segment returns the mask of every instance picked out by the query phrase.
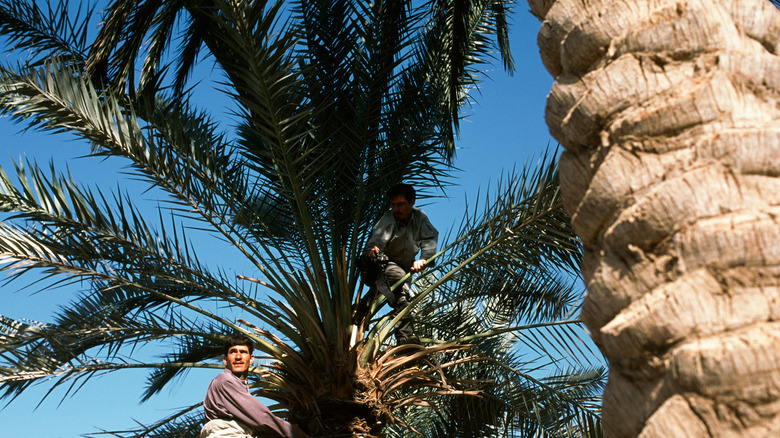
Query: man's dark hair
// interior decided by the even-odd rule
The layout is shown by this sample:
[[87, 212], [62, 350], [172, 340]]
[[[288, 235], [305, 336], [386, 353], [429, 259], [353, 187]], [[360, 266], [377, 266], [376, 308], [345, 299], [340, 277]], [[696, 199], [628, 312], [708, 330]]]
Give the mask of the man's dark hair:
[[407, 201], [411, 204], [414, 204], [416, 198], [416, 194], [415, 189], [411, 185], [403, 183], [399, 183], [389, 188], [387, 194], [389, 199], [399, 195], [404, 196]]
[[252, 354], [254, 349], [254, 344], [252, 340], [245, 336], [235, 336], [230, 338], [225, 342], [224, 349], [224, 354], [226, 357], [230, 349], [230, 348], [238, 345], [242, 345], [247, 346], [250, 354]]

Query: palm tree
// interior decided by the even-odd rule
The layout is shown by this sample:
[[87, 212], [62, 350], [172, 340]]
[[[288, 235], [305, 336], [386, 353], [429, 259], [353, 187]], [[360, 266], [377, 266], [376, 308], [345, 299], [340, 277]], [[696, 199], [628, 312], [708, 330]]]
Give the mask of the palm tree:
[[[561, 207], [556, 168], [548, 157], [537, 169], [508, 174], [485, 200], [485, 207], [465, 216], [461, 230], [445, 241], [436, 266], [416, 279], [414, 306], [426, 346], [392, 346], [387, 340], [393, 324], [376, 303], [362, 320], [353, 317], [362, 293], [355, 264], [371, 225], [383, 210], [385, 188], [403, 179], [428, 193], [447, 188], [459, 112], [480, 76], [478, 67], [489, 58], [494, 33], [507, 67], [512, 67], [505, 43], [507, 6], [502, 2], [308, 2], [182, 1], [170, 2], [116, 0], [108, 6], [98, 35], [89, 34], [93, 8], [69, 18], [74, 11], [64, 2], [42, 11], [32, 2], [0, 1], [0, 28], [15, 50], [31, 50], [29, 62], [0, 70], [1, 112], [42, 131], [70, 133], [91, 143], [94, 156], [125, 160], [131, 167], [131, 177], [157, 190], [166, 203], [150, 211], [126, 194], [82, 187], [66, 172], [19, 163], [16, 180], [0, 172], [2, 268], [18, 281], [27, 272], [39, 272], [57, 282], [85, 287], [78, 301], [65, 307], [50, 324], [0, 318], [0, 380], [4, 396], [14, 398], [45, 378], [78, 387], [94, 375], [133, 368], [150, 368], [146, 399], [192, 368], [218, 368], [221, 342], [233, 332], [251, 336], [265, 359], [250, 378], [254, 394], [273, 400], [280, 413], [313, 435], [404, 436], [415, 430], [429, 436], [599, 435], [597, 402], [605, 372], [579, 357], [578, 291], [565, 275], [579, 264], [579, 244]], [[190, 74], [205, 58], [222, 76], [219, 89], [231, 98], [233, 130], [222, 129], [218, 118], [196, 107]], [[155, 424], [115, 433], [120, 436], [195, 436], [202, 422], [198, 400], [193, 405]], [[237, 277], [207, 264], [193, 235], [213, 233], [252, 268]], [[163, 345], [170, 352], [163, 358], [130, 358], [128, 353], [145, 344]], [[533, 372], [541, 360], [567, 363], [546, 376]], [[519, 342], [539, 357], [520, 356]]]
[[608, 436], [772, 436], [780, 430], [777, 383], [779, 332], [774, 303], [780, 299], [777, 208], [780, 190], [777, 65], [780, 12], [767, 0], [633, 1], [558, 1], [529, 1], [534, 14], [543, 21], [539, 44], [545, 65], [556, 79], [547, 105], [547, 121], [552, 133], [566, 149], [560, 160], [564, 204], [585, 247], [583, 274], [589, 292], [581, 314], [610, 363], [610, 374], [604, 397], [604, 429]]

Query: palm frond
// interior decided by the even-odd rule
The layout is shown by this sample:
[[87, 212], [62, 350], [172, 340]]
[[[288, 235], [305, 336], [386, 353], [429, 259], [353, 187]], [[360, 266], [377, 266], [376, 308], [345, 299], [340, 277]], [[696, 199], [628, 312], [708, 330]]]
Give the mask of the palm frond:
[[[133, 113], [116, 99], [98, 94], [87, 80], [78, 79], [75, 71], [55, 63], [39, 71], [31, 70], [21, 75], [8, 71], [4, 71], [2, 110], [20, 120], [28, 119], [33, 123], [55, 132], [67, 130], [78, 134], [95, 144], [95, 156], [118, 156], [129, 159], [138, 176], [167, 191], [171, 196], [170, 200], [181, 206], [180, 214], [201, 216], [229, 239], [236, 241], [236, 246], [249, 249], [253, 247], [240, 244], [247, 239], [271, 239], [279, 243], [279, 233], [269, 226], [263, 226], [263, 217], [251, 205], [261, 199], [271, 198], [276, 195], [262, 188], [247, 175], [243, 161], [234, 161], [232, 148], [225, 143], [221, 134], [215, 132], [215, 124], [187, 107], [184, 101], [159, 101], [146, 116], [147, 122], [134, 118]], [[257, 259], [257, 253], [247, 253], [249, 259]], [[247, 231], [241, 226], [251, 224]]]
[[[431, 85], [440, 90], [435, 94], [444, 97], [439, 103], [449, 116], [457, 132], [460, 108], [468, 104], [468, 91], [476, 87], [482, 73], [475, 67], [486, 62], [493, 54], [489, 51], [494, 47], [488, 35], [495, 34], [499, 45], [499, 53], [507, 70], [512, 71], [514, 67], [509, 53], [506, 35], [508, 31], [505, 15], [511, 9], [513, 2], [489, 0], [452, 0], [443, 2], [437, 1], [430, 1], [432, 13], [430, 31], [424, 38], [424, 51], [419, 55], [429, 67]], [[450, 126], [441, 126], [452, 140], [453, 134]]]
[[88, 437], [109, 436], [125, 438], [196, 438], [200, 436], [200, 430], [204, 422], [204, 418], [202, 412], [192, 412], [202, 404], [201, 403], [180, 409], [173, 414], [152, 424], [146, 425], [139, 423], [137, 428], [127, 430], [105, 431], [84, 435]]
[[46, 2], [44, 10], [39, 2], [23, 2], [11, 0], [2, 0], [0, 4], [0, 34], [4, 35], [12, 44], [11, 50], [29, 51], [33, 58], [28, 63], [33, 66], [39, 66], [52, 57], [71, 60], [76, 63], [83, 63], [87, 50], [90, 24], [94, 24], [92, 17], [95, 12], [91, 6], [73, 8], [67, 1]]

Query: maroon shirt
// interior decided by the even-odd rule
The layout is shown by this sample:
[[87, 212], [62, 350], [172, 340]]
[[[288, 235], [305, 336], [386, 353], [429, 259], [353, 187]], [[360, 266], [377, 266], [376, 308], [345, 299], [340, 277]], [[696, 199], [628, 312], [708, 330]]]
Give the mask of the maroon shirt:
[[229, 420], [236, 420], [259, 433], [266, 433], [273, 432], [284, 438], [297, 438], [296, 428], [290, 423], [277, 417], [262, 403], [249, 393], [248, 383], [235, 375], [227, 369], [213, 379], [208, 388], [204, 403], [205, 413], [208, 420], [218, 419]]

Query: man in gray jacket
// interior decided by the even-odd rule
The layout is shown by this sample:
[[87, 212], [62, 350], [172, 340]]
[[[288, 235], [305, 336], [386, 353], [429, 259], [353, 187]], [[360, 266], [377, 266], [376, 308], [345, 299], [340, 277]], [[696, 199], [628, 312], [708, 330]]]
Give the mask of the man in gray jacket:
[[[400, 286], [392, 290], [389, 288], [409, 272], [418, 272], [433, 264], [427, 261], [436, 253], [438, 233], [422, 210], [414, 207], [416, 196], [414, 188], [407, 184], [398, 184], [387, 190], [391, 208], [374, 226], [364, 252], [364, 256], [375, 257], [382, 252], [387, 256], [388, 263], [377, 279], [375, 288], [386, 297], [393, 310], [391, 314], [393, 318], [409, 305], [409, 293], [410, 279]], [[419, 344], [419, 338], [413, 333], [413, 315], [409, 313], [399, 321], [395, 331], [397, 344]], [[414, 260], [419, 251], [421, 258]]]
[[254, 345], [251, 339], [242, 336], [230, 338], [225, 344], [223, 361], [227, 369], [213, 379], [208, 388], [204, 403], [207, 422], [201, 430], [200, 438], [252, 438], [258, 436], [272, 436], [286, 438], [309, 438], [297, 426], [277, 417], [262, 403], [250, 394], [247, 381], [248, 371], [254, 360], [253, 351]]

